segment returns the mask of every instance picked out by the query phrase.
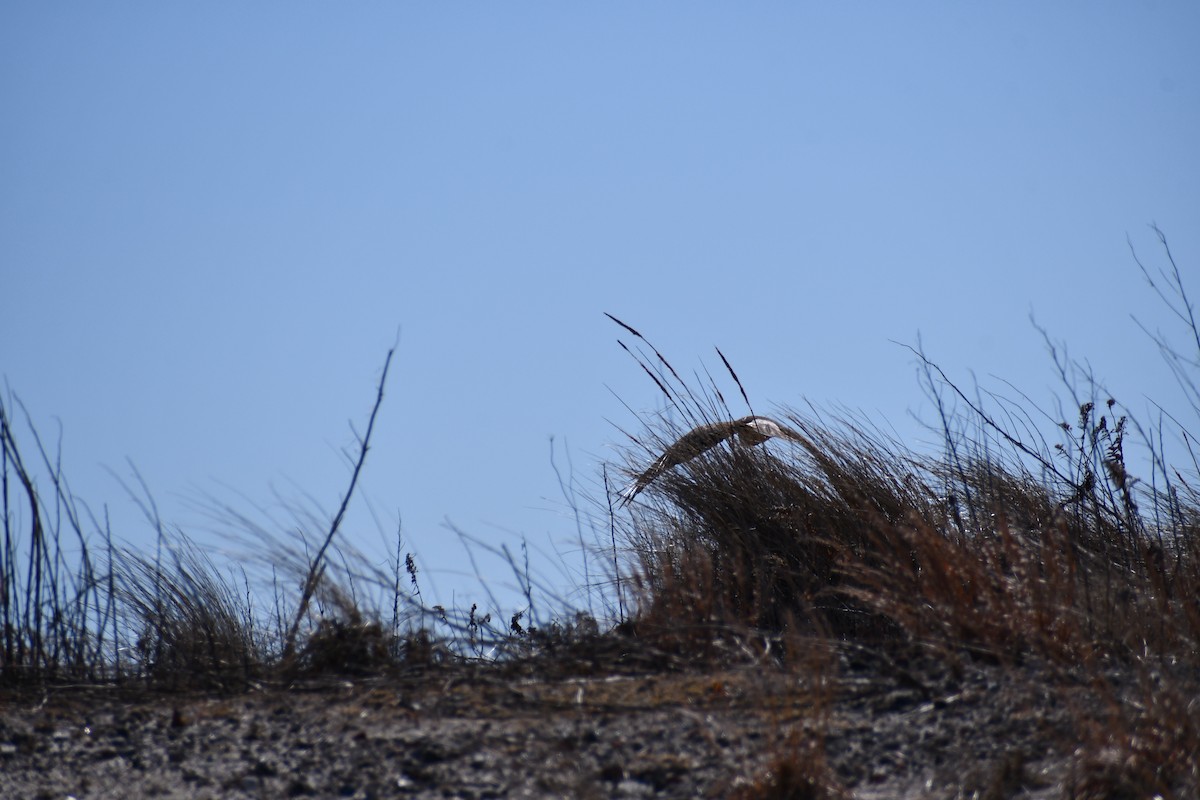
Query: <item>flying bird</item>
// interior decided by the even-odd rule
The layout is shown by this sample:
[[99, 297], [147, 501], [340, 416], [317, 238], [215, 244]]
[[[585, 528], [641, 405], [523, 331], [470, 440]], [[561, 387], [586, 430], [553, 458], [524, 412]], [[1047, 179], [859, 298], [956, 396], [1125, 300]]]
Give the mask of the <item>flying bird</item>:
[[691, 460], [734, 436], [743, 445], [749, 447], [758, 446], [774, 436], [805, 444], [809, 441], [798, 432], [769, 418], [758, 416], [748, 416], [732, 421], [710, 423], [698, 426], [685, 434], [670, 446], [621, 493], [621, 505], [627, 504], [663, 473], [677, 465]]

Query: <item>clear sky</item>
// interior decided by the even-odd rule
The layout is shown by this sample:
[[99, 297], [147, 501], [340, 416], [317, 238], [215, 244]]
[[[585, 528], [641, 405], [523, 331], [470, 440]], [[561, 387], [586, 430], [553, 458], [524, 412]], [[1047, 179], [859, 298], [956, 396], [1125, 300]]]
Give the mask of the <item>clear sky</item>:
[[107, 502], [119, 536], [145, 542], [149, 532], [112, 474], [141, 470], [168, 521], [206, 537], [194, 503], [207, 494], [248, 511], [307, 494], [332, 513], [350, 476], [342, 453], [365, 423], [386, 349], [401, 335], [362, 488], [381, 521], [356, 504], [346, 525], [348, 539], [385, 560], [397, 521], [443, 603], [463, 597], [475, 580], [446, 519], [485, 542], [569, 552], [576, 535], [550, 456], [590, 493], [636, 417], [659, 406], [655, 388], [620, 349], [608, 311], [640, 329], [679, 367], [721, 369], [713, 345], [729, 356], [759, 410], [810, 403], [859, 411], [919, 446], [929, 413], [910, 353], [891, 342], [917, 340], [956, 378], [1007, 391], [998, 375], [1046, 405], [1057, 380], [1030, 314], [1135, 408], [1174, 395], [1172, 379], [1130, 316], [1173, 330], [1128, 254], [1127, 233], [1150, 266], [1162, 263], [1149, 222], [1164, 229], [1196, 295], [1200, 289], [1200, 6], [1192, 2], [832, 3], [2, 3], [0, 13], [0, 374], [52, 443], [61, 423], [64, 466], [77, 494], [97, 511]]

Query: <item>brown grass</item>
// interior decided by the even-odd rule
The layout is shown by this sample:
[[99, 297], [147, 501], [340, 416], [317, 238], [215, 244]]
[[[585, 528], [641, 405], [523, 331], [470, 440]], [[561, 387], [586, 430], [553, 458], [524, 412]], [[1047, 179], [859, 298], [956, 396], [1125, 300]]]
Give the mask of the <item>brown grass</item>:
[[[637, 607], [631, 623], [639, 637], [667, 650], [712, 659], [754, 649], [753, 642], [815, 636], [881, 650], [914, 645], [951, 663], [970, 658], [1011, 665], [1043, 663], [1045, 681], [1083, 687], [1111, 708], [1102, 722], [1081, 709], [1078, 721], [1067, 798], [1185, 796], [1199, 791], [1200, 680], [1200, 496], [1182, 472], [1168, 467], [1154, 439], [1084, 371], [1093, 399], [1079, 402], [1077, 417], [1042, 432], [1007, 403], [993, 412], [953, 384], [922, 352], [916, 351], [942, 414], [943, 454], [918, 455], [857, 421], [784, 411], [776, 416], [804, 435], [802, 444], [776, 441], [751, 449], [733, 439], [657, 477], [636, 502], [620, 528], [636, 560]], [[730, 408], [716, 381], [692, 386], [637, 330], [620, 323], [637, 341], [629, 350], [660, 391], [676, 423], [653, 421], [633, 442], [627, 465], [631, 476], [693, 426], [743, 416]], [[753, 783], [752, 796], [822, 796], [819, 750], [804, 750]], [[1193, 357], [1169, 351], [1177, 375], [1199, 361], [1200, 337], [1176, 268], [1161, 273], [1198, 349]], [[1125, 457], [1130, 431], [1141, 432], [1153, 474], [1139, 479]], [[947, 397], [965, 409], [963, 418], [945, 410]], [[748, 406], [748, 394], [731, 368], [728, 374]], [[1190, 372], [1182, 372], [1198, 399]]]

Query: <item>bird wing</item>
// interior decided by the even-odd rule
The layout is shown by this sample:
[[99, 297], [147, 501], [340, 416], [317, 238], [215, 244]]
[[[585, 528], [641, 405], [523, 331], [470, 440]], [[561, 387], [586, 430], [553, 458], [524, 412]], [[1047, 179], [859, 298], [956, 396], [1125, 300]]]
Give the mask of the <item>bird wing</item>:
[[693, 459], [734, 435], [736, 423], [718, 422], [699, 426], [685, 434], [669, 447], [621, 493], [622, 505], [629, 502], [664, 472], [679, 464]]

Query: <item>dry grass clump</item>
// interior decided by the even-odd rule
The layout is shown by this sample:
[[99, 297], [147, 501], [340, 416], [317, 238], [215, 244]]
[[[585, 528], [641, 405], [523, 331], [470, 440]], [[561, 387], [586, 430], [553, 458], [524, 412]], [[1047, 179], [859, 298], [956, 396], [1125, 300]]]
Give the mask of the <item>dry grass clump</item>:
[[365, 674], [376, 673], [393, 664], [394, 645], [390, 635], [379, 621], [365, 621], [357, 614], [345, 620], [338, 618], [322, 620], [303, 644], [299, 660], [300, 672], [307, 674]]
[[[677, 630], [680, 623], [713, 624], [733, 623], [764, 629], [778, 629], [784, 620], [797, 617], [837, 635], [868, 636], [888, 628], [889, 622], [844, 590], [843, 565], [872, 560], [874, 544], [864, 518], [891, 523], [927, 500], [915, 493], [916, 486], [885, 468], [886, 448], [858, 433], [838, 434], [791, 415], [786, 420], [808, 438], [805, 445], [766, 445], [753, 451], [739, 446], [717, 449], [660, 478], [651, 491], [656, 504], [638, 512], [629, 536], [640, 561], [642, 590], [649, 601], [640, 620], [645, 625], [657, 620]], [[789, 460], [774, 455], [767, 447], [788, 451]]]
[[[235, 688], [256, 677], [264, 660], [263, 648], [249, 604], [201, 550], [181, 535], [170, 541], [159, 524], [154, 556], [117, 546], [108, 527], [93, 520], [103, 545], [97, 552], [84, 527], [84, 517], [57, 462], [52, 461], [32, 425], [28, 425], [43, 477], [50, 476], [50, 492], [41, 494], [33, 477], [37, 470], [24, 459], [6, 402], [0, 402], [0, 481], [3, 506], [3, 539], [0, 543], [0, 683], [18, 688], [43, 686], [64, 681], [104, 684], [136, 677], [163, 688]], [[156, 525], [151, 503], [142, 505]]]
[[1144, 682], [1150, 676], [1151, 685], [1142, 684], [1138, 695], [1123, 702], [1112, 701], [1107, 719], [1086, 720], [1081, 726], [1081, 742], [1071, 755], [1069, 773], [1063, 790], [1066, 800], [1098, 800], [1102, 798], [1189, 797], [1200, 788], [1200, 715], [1194, 681], [1163, 680], [1162, 676], [1150, 672], [1141, 676]]
[[771, 759], [758, 777], [735, 786], [729, 795], [732, 800], [846, 800], [852, 796], [839, 780], [827, 760], [824, 750], [819, 743], [793, 735], [785, 748]]
[[33, 426], [29, 426], [39, 461], [53, 488], [48, 503], [38, 491], [34, 477], [38, 468], [24, 460], [9, 410], [14, 404], [0, 399], [0, 498], [3, 516], [3, 538], [0, 542], [0, 684], [27, 685], [59, 680], [105, 681], [113, 675], [118, 656], [115, 599], [111, 574], [97, 564], [83, 531], [82, 515], [69, 490], [59, 462], [51, 460]]
[[247, 600], [238, 596], [229, 582], [223, 579], [207, 555], [183, 536], [167, 551], [168, 564], [127, 551], [116, 552], [114, 568], [117, 597], [130, 621], [137, 627], [130, 668], [155, 685], [170, 688], [238, 688], [246, 685], [262, 673], [266, 659]]
[[1133, 495], [1112, 477], [1129, 475], [1122, 460], [1111, 458], [1103, 476], [1073, 464], [1078, 483], [1034, 474], [1014, 458], [1004, 463], [981, 452], [952, 464], [913, 455], [855, 425], [824, 426], [791, 413], [785, 419], [808, 439], [803, 446], [773, 444], [752, 450], [738, 445], [715, 449], [665, 475], [648, 489], [649, 503], [636, 510], [626, 534], [639, 560], [638, 582], [643, 600], [636, 621], [641, 630], [657, 628], [680, 646], [700, 647], [714, 629], [780, 630], [785, 621], [798, 621], [812, 631], [873, 642], [904, 637], [957, 651], [963, 648], [1009, 661], [1034, 651], [1063, 664], [1095, 658], [1188, 652], [1200, 641], [1196, 597], [1200, 595], [1200, 540], [1196, 507], [1171, 496], [1142, 491], [1142, 502], [1174, 523], [1166, 532], [1139, 517]]
[[[350, 483], [333, 517], [294, 506], [289, 520], [261, 519], [216, 503], [205, 509], [232, 542], [248, 546], [252, 558], [225, 572], [183, 532], [165, 529], [144, 481], [137, 475], [138, 492], [130, 492], [158, 536], [149, 550], [119, 545], [106, 524], [93, 519], [90, 535], [59, 465], [50, 458], [31, 422], [28, 427], [40, 465], [26, 462], [8, 410], [15, 404], [0, 399], [0, 497], [3, 507], [3, 536], [0, 540], [0, 686], [43, 688], [57, 683], [118, 684], [162, 690], [237, 690], [261, 682], [289, 683], [295, 679], [431, 668], [475, 659], [490, 660], [554, 653], [582, 654], [601, 638], [594, 620], [527, 629], [518, 622], [529, 608], [512, 615], [508, 629], [499, 616], [472, 604], [469, 610], [424, 607], [413, 556], [402, 557], [400, 536], [390, 574], [338, 537], [366, 457], [392, 354], [389, 350], [366, 431], [361, 437]], [[50, 481], [49, 491], [40, 492], [34, 475]], [[527, 601], [535, 585], [525, 571]]]
[[[1200, 504], [1185, 483], [1156, 492], [1133, 479], [1123, 453], [1128, 421], [1109, 400], [1104, 414], [1091, 402], [1082, 404], [1076, 424], [1062, 424], [1064, 442], [1039, 453], [973, 405], [982, 422], [980, 441], [965, 441], [946, 425], [946, 457], [918, 456], [853, 421], [826, 422], [789, 412], [779, 418], [800, 434], [798, 441], [749, 448], [732, 439], [662, 474], [647, 489], [623, 532], [638, 560], [637, 582], [642, 600], [635, 623], [694, 649], [713, 631], [734, 628], [779, 631], [788, 621], [835, 637], [884, 642], [902, 635], [910, 640], [1012, 660], [1032, 651], [1066, 665], [1104, 658], [1192, 653], [1200, 639], [1200, 527]], [[694, 425], [733, 417], [718, 389], [693, 391], [660, 353], [634, 332], [655, 356], [639, 358], [685, 423], [636, 442], [640, 450], [654, 455]]]
[[[26, 462], [8, 409], [15, 403], [0, 401], [0, 501], [3, 505], [3, 537], [0, 541], [0, 686], [40, 687], [65, 681], [91, 683], [135, 683], [160, 689], [239, 689], [259, 680], [317, 673], [374, 670], [393, 663], [434, 662], [439, 656], [420, 625], [406, 627], [401, 608], [408, 609], [398, 583], [383, 577], [354, 552], [340, 549], [334, 541], [365, 457], [391, 357], [390, 351], [350, 486], [331, 523], [309, 518], [302, 527], [325, 531], [314, 548], [301, 532], [296, 547], [263, 536], [274, 578], [275, 616], [265, 619], [255, 605], [262, 587], [253, 588], [243, 568], [238, 576], [226, 574], [182, 532], [167, 533], [141, 476], [136, 476], [144, 496], [133, 495], [158, 534], [150, 552], [119, 545], [106, 524], [91, 520], [96, 532], [86, 535], [84, 518], [57, 462], [52, 461], [31, 423], [28, 427], [40, 465]], [[394, 588], [392, 626], [383, 625], [380, 612], [363, 611], [355, 594], [357, 579]], [[280, 590], [274, 570], [279, 567], [300, 587], [299, 596], [291, 603]], [[49, 492], [39, 492], [34, 474], [50, 480]], [[231, 513], [226, 521], [250, 524], [249, 518]], [[329, 565], [335, 555], [341, 567]]]
[[[1161, 453], [1162, 429], [1152, 438], [1083, 371], [1093, 399], [1077, 401], [1078, 415], [1047, 432], [1038, 430], [1030, 415], [1002, 402], [995, 414], [961, 390], [916, 350], [941, 416], [945, 447], [941, 455], [917, 455], [856, 421], [785, 412], [778, 417], [802, 435], [798, 442], [773, 440], [754, 449], [732, 439], [656, 477], [636, 503], [622, 531], [637, 559], [635, 631], [667, 647], [709, 656], [730, 650], [721, 642], [802, 633], [877, 648], [914, 644], [953, 663], [971, 657], [1011, 666], [1032, 661], [1050, 666], [1045, 679], [1090, 687], [1100, 696], [1118, 697], [1103, 726], [1081, 710], [1067, 797], [1186, 796], [1200, 790], [1200, 702], [1200, 618], [1200, 494], [1185, 473], [1168, 467]], [[647, 436], [631, 436], [630, 474], [696, 425], [737, 418], [711, 377], [700, 387], [689, 384], [640, 333], [621, 323], [639, 344], [629, 350], [661, 391], [677, 423], [655, 423]], [[1200, 413], [1200, 392], [1191, 377], [1200, 358], [1200, 332], [1174, 261], [1159, 277], [1171, 290], [1163, 296], [1186, 324], [1196, 353], [1182, 356], [1156, 337]], [[1138, 478], [1125, 455], [1131, 431], [1151, 456], [1147, 479]], [[748, 407], [748, 395], [723, 355], [722, 360]], [[1131, 683], [1154, 688], [1137, 698], [1124, 692]], [[962, 414], [944, 410], [947, 397], [957, 403]], [[1054, 356], [1061, 375], [1074, 368]], [[1183, 429], [1178, 436], [1190, 449], [1191, 435]]]

